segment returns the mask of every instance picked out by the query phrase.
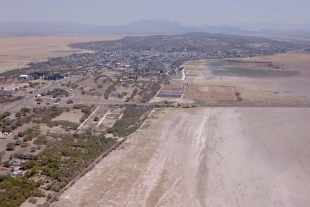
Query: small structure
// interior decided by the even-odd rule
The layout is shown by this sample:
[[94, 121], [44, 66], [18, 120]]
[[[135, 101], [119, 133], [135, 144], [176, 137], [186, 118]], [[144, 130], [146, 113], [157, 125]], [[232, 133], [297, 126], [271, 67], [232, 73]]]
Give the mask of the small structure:
[[31, 76], [29, 75], [21, 75], [20, 74], [19, 79], [25, 79], [23, 80], [31, 79]]
[[120, 82], [127, 82], [129, 80], [125, 77], [124, 77], [120, 79]]
[[20, 170], [16, 170], [18, 171], [14, 171], [10, 173], [11, 176], [15, 178], [24, 176], [25, 172], [24, 172]]
[[124, 77], [120, 79], [120, 82], [123, 82], [134, 81], [133, 77], [129, 76], [130, 77]]
[[6, 138], [12, 134], [13, 133], [5, 132], [0, 131], [0, 140], [2, 138]]

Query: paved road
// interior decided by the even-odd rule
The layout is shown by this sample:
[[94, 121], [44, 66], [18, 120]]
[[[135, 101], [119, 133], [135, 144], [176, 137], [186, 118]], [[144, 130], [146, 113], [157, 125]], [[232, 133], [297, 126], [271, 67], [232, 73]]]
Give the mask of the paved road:
[[[212, 104], [197, 104], [187, 103], [183, 103], [179, 106], [184, 107], [191, 106], [193, 105], [203, 107], [272, 107], [295, 108], [310, 108], [310, 105], [294, 104], [277, 104], [273, 105], [263, 104], [244, 104], [240, 103]], [[165, 106], [168, 104], [160, 103], [154, 103], [132, 102], [128, 102], [112, 100], [85, 99], [80, 101], [82, 104], [89, 105], [103, 106], [112, 105], [161, 105]], [[32, 94], [19, 101], [13, 106], [9, 108], [4, 110], [4, 111], [15, 112], [19, 111], [21, 108], [26, 107], [35, 107], [38, 105], [29, 103], [34, 97], [34, 95]], [[45, 87], [40, 88], [36, 93], [42, 93], [47, 91], [52, 88], [60, 87], [61, 83], [62, 80], [59, 80]], [[72, 106], [72, 104], [60, 104], [60, 106]], [[51, 107], [54, 105], [47, 105], [44, 107]], [[74, 96], [78, 95], [77, 94], [73, 92]]]
[[[183, 103], [179, 106], [185, 108], [194, 106], [201, 107], [229, 107], [258, 108], [263, 108], [261, 107], [268, 108], [310, 108], [310, 105], [294, 104], [277, 104], [273, 105], [263, 104], [233, 104], [235, 103], [229, 104], [197, 104], [187, 103]], [[156, 106], [169, 106], [169, 104], [161, 103], [152, 103], [132, 102], [114, 101], [108, 100], [92, 100], [92, 102], [91, 103], [87, 102], [82, 103], [85, 105], [90, 105], [88, 106], [94, 105], [98, 107], [102, 106], [117, 105], [135, 105]], [[67, 107], [69, 107], [73, 105], [71, 104], [60, 104], [60, 106]], [[13, 109], [16, 111], [17, 106], [12, 109], [8, 111], [13, 112], [15, 111]], [[30, 105], [28, 102], [27, 105], [28, 106], [36, 107], [38, 105]], [[51, 107], [54, 105], [47, 105], [43, 107]], [[18, 105], [21, 109], [21, 104]], [[29, 101], [33, 97], [30, 97]]]
[[[29, 105], [29, 101], [34, 98], [34, 95], [32, 94], [28, 96], [27, 96], [23, 99], [18, 102], [13, 106], [6, 110], [6, 111], [15, 112], [19, 111], [21, 108], [26, 107]], [[47, 91], [53, 87], [56, 87], [60, 85], [61, 84], [61, 80], [58, 80], [51, 84], [46, 87], [42, 87], [34, 94], [40, 94]]]

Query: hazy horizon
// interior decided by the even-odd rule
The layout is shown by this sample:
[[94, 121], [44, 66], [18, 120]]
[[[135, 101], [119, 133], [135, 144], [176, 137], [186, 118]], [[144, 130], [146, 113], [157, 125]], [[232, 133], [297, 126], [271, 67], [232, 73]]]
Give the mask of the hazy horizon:
[[302, 0], [295, 1], [291, 0], [272, 0], [274, 1], [264, 0], [257, 1], [249, 0], [236, 0], [232, 2], [228, 0], [210, 0], [206, 1], [196, 0], [172, 0], [168, 1], [158, 0], [145, 1], [141, 0], [128, 1], [124, 0], [107, 0], [103, 1], [97, 0], [91, 0], [86, 2], [81, 0], [68, 0], [64, 1], [56, 0], [51, 1], [29, 0], [25, 1], [19, 0], [6, 1], [0, 0], [0, 23], [17, 21], [26, 22], [32, 21], [41, 22], [55, 22], [59, 21], [107, 26], [114, 25], [125, 25], [138, 20], [165, 20], [176, 21], [185, 26], [202, 25], [210, 25], [219, 26], [223, 25], [240, 27], [244, 29], [254, 29], [266, 27], [280, 29], [298, 29], [309, 28], [310, 22], [310, 13], [308, 12], [310, 7], [310, 1]]

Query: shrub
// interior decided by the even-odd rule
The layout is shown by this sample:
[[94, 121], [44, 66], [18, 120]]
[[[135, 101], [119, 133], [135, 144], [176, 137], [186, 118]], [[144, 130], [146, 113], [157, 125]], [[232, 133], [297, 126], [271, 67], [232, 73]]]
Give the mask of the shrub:
[[8, 143], [6, 146], [6, 150], [9, 151], [14, 151], [16, 146], [15, 143]]
[[94, 117], [94, 121], [99, 121], [99, 117]]
[[26, 142], [24, 142], [21, 144], [21, 148], [25, 148], [30, 146], [30, 144]]
[[15, 145], [19, 146], [20, 144], [21, 146], [22, 142], [21, 140], [17, 140], [15, 143]]
[[51, 195], [53, 194], [49, 193], [46, 198], [46, 200], [48, 200], [53, 196]]
[[72, 108], [77, 109], [81, 109], [85, 106], [81, 104], [76, 104], [72, 106], [74, 107]]
[[73, 103], [73, 99], [72, 101], [71, 99], [66, 102], [68, 104], [72, 104]]
[[36, 151], [36, 147], [31, 147], [30, 153], [31, 151], [32, 153]]
[[30, 197], [28, 200], [29, 203], [36, 204], [37, 203], [37, 199], [33, 197]]
[[10, 112], [6, 112], [0, 115], [0, 120], [1, 120], [9, 116], [10, 116]]

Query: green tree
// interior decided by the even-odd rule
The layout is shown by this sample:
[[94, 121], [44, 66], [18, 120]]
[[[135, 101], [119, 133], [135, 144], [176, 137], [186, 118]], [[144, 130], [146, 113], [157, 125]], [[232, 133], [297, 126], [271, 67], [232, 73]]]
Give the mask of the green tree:
[[21, 146], [22, 142], [21, 140], [17, 140], [15, 143], [15, 145], [19, 146], [20, 144]]
[[6, 150], [10, 151], [14, 151], [16, 146], [15, 143], [8, 143], [6, 146]]

